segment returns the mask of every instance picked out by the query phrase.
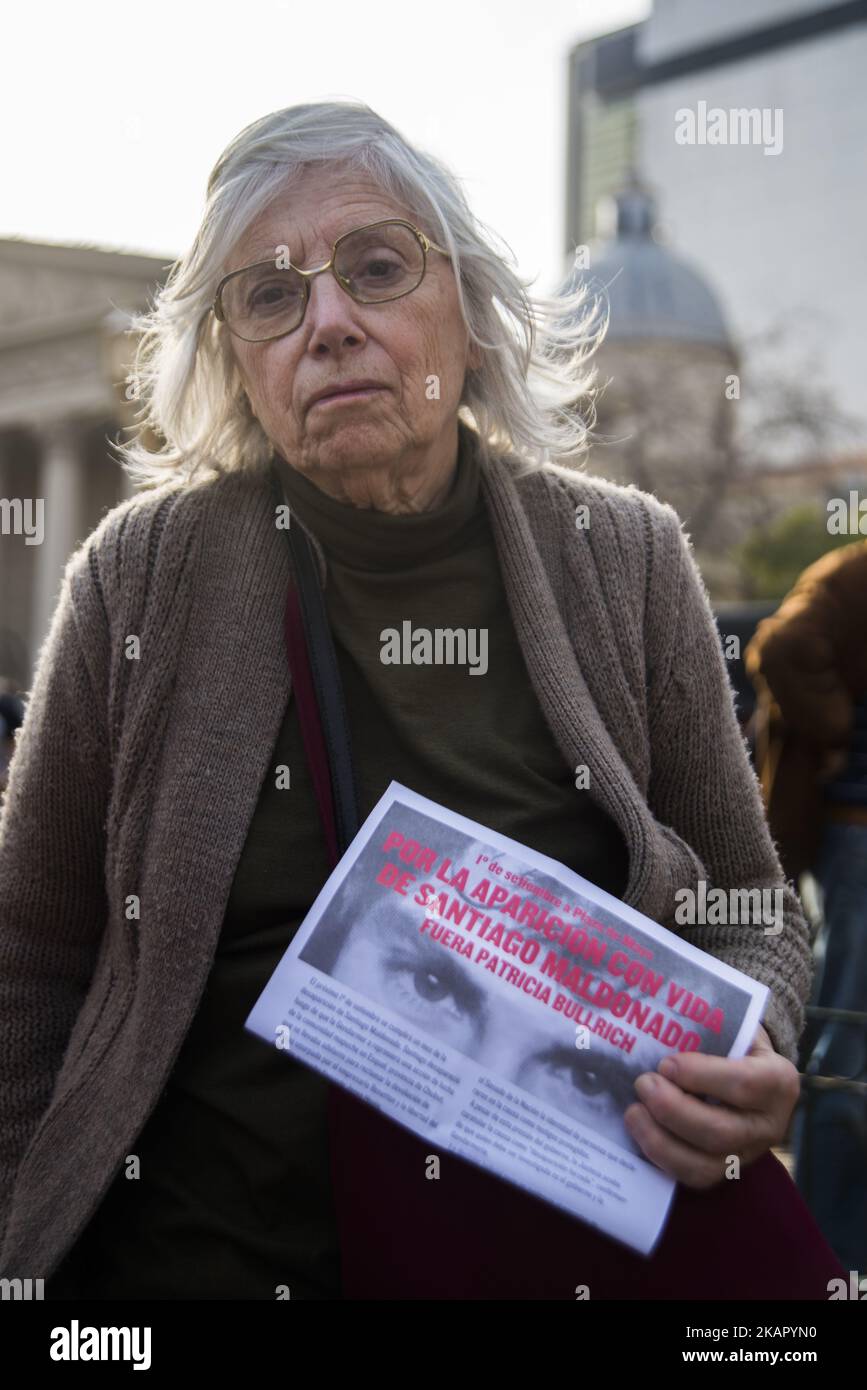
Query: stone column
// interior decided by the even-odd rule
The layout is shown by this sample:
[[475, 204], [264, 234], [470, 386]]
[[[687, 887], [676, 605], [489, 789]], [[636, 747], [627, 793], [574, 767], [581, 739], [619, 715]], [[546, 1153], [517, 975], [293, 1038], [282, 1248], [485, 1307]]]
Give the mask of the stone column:
[[38, 468], [33, 478], [34, 497], [43, 501], [44, 534], [36, 568], [30, 638], [32, 664], [47, 633], [58, 600], [63, 573], [68, 559], [80, 539], [79, 534], [85, 479], [79, 429], [75, 421], [65, 418], [34, 428], [42, 450]]

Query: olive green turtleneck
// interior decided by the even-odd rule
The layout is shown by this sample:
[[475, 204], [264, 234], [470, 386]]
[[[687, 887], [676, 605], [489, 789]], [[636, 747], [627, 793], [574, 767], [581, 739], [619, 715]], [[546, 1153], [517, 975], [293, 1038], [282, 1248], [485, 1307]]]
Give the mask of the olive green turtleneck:
[[[480, 470], [471, 432], [461, 426], [457, 467], [450, 492], [440, 505], [426, 513], [398, 516], [359, 509], [328, 496], [298, 471], [282, 469], [291, 510], [321, 543], [329, 565], [325, 595], [345, 691], [363, 817], [393, 779], [564, 862], [618, 895], [625, 888], [626, 850], [619, 831], [584, 791], [576, 790], [574, 771], [566, 766], [540, 710], [512, 624], [480, 484]], [[414, 630], [458, 629], [487, 631], [487, 673], [473, 675], [468, 665], [383, 664], [383, 631], [402, 631], [406, 622]]]

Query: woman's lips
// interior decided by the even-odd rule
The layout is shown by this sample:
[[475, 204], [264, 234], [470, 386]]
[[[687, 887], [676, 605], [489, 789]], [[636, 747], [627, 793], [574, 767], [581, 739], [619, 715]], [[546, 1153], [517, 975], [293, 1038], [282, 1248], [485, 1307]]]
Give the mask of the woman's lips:
[[382, 388], [363, 388], [350, 391], [335, 393], [318, 399], [314, 404], [314, 408], [341, 402], [357, 400], [380, 393]]

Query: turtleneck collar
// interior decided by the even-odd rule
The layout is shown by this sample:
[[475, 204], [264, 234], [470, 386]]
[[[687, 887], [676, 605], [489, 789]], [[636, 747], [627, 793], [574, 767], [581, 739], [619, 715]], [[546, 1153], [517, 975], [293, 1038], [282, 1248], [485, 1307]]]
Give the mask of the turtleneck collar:
[[291, 510], [320, 543], [328, 559], [360, 569], [381, 571], [402, 569], [456, 550], [475, 534], [484, 506], [480, 486], [480, 471], [474, 432], [459, 420], [458, 462], [448, 495], [437, 507], [419, 514], [395, 515], [358, 507], [334, 499], [291, 466], [278, 453], [274, 456]]

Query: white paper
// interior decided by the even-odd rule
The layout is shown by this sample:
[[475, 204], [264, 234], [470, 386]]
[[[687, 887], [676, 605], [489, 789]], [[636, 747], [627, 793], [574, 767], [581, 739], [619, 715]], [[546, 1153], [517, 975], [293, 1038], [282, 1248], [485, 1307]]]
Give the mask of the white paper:
[[623, 1112], [637, 1099], [633, 1080], [682, 1048], [741, 1058], [752, 1044], [769, 989], [664, 928], [554, 860], [392, 782], [328, 879], [244, 1025], [432, 1143], [432, 1150], [459, 1155], [553, 1203], [646, 1255], [652, 1251], [663, 1229], [676, 1184], [643, 1156], [623, 1123]]

